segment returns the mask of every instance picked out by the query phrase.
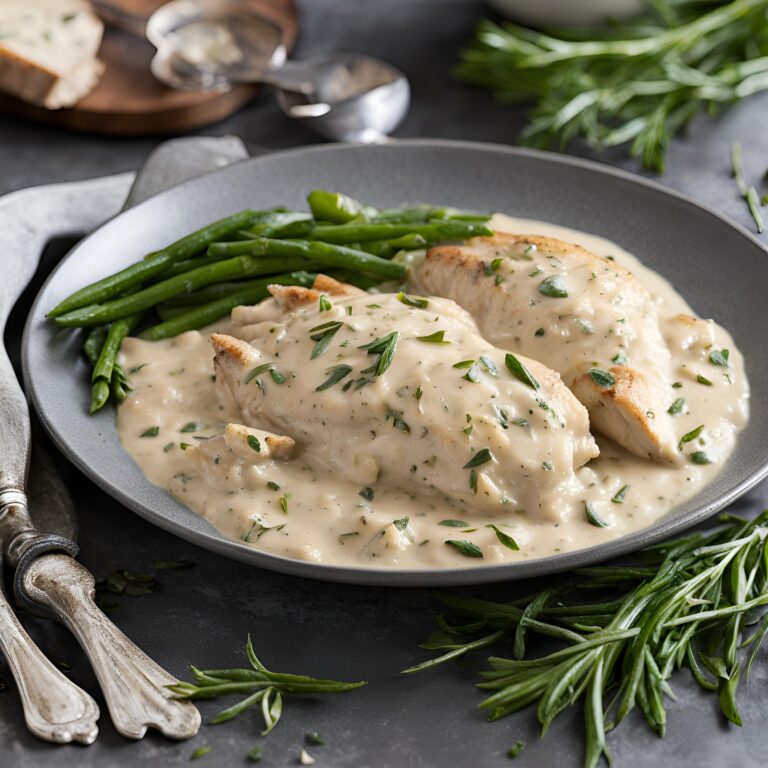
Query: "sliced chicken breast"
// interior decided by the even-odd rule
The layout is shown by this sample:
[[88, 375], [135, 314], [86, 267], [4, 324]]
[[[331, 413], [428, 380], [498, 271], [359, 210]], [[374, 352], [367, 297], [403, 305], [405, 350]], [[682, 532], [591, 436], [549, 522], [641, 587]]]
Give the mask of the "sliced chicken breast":
[[549, 237], [501, 234], [486, 238], [475, 238], [463, 244], [431, 248], [416, 272], [416, 282], [424, 291], [453, 299], [471, 314], [483, 336], [494, 345], [517, 351], [555, 369], [589, 411], [593, 427], [639, 456], [673, 464], [680, 460], [676, 437], [667, 410], [672, 401], [669, 351], [660, 331], [656, 308], [645, 288], [624, 267], [577, 246]]
[[590, 433], [587, 412], [552, 369], [522, 356], [513, 357], [483, 340], [470, 316], [448, 299], [408, 297], [402, 294], [359, 295], [320, 281], [322, 290], [273, 287], [271, 305], [261, 309], [258, 317], [243, 317], [251, 343], [225, 335], [213, 335], [217, 386], [223, 397], [239, 406], [244, 425], [291, 438], [297, 444], [290, 461], [302, 461], [360, 484], [363, 493], [370, 494], [381, 484], [411, 489], [416, 493], [430, 485], [458, 503], [490, 513], [508, 514], [510, 505], [533, 518], [563, 519], [566, 499], [578, 498], [583, 487], [576, 470], [600, 452]]

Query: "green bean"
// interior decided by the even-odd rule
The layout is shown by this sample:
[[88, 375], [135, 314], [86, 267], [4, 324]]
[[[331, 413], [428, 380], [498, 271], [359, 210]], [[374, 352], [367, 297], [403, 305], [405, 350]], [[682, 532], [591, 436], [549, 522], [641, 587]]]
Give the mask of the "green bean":
[[166, 303], [157, 306], [155, 309], [161, 321], [165, 322], [174, 318], [190, 310], [190, 306], [196, 306], [198, 305], [176, 306], [170, 306]]
[[489, 236], [493, 234], [492, 230], [482, 223], [446, 220], [427, 223], [352, 223], [340, 225], [317, 225], [307, 238], [311, 240], [338, 244], [396, 238], [417, 233], [428, 241], [460, 240], [479, 235]]
[[260, 216], [258, 212], [246, 210], [215, 222], [180, 239], [168, 246], [153, 253], [147, 258], [112, 275], [89, 285], [75, 292], [49, 312], [48, 317], [58, 317], [64, 314], [114, 297], [128, 289], [160, 274], [172, 264], [192, 257], [213, 242], [221, 241], [229, 234], [248, 227]]
[[359, 244], [359, 249], [377, 256], [388, 259], [395, 255], [399, 250], [415, 250], [429, 247], [430, 243], [420, 234], [409, 234], [396, 238], [367, 241]]
[[211, 323], [225, 316], [236, 306], [253, 304], [268, 296], [267, 285], [274, 284], [311, 286], [315, 278], [314, 274], [303, 272], [294, 272], [286, 274], [279, 274], [242, 284], [242, 288], [230, 295], [200, 306], [194, 307], [170, 320], [148, 328], [139, 334], [140, 338], [153, 341], [172, 337], [189, 330], [195, 330]]
[[322, 190], [315, 190], [309, 193], [307, 200], [313, 215], [316, 219], [337, 224], [343, 224], [357, 218], [363, 211], [362, 204], [350, 197], [339, 193], [334, 193]]
[[107, 336], [107, 326], [103, 325], [93, 327], [86, 336], [83, 348], [84, 353], [91, 366], [95, 366], [97, 362]]
[[89, 411], [92, 414], [101, 409], [108, 401], [110, 394], [110, 384], [101, 378], [92, 384], [91, 391], [91, 405]]
[[200, 267], [187, 273], [160, 282], [130, 295], [99, 305], [94, 305], [76, 310], [56, 318], [56, 323], [64, 327], [74, 327], [95, 325], [130, 315], [136, 312], [147, 309], [180, 293], [189, 292], [213, 283], [244, 277], [266, 274], [276, 271], [277, 261], [258, 260], [243, 255], [235, 258]]
[[123, 368], [117, 363], [115, 363], [112, 373], [110, 388], [112, 395], [117, 402], [123, 402], [126, 398], [128, 392], [132, 390], [129, 379]]
[[122, 341], [138, 323], [141, 317], [140, 312], [116, 321], [110, 327], [93, 371], [91, 379], [92, 385], [92, 399], [90, 412], [93, 413], [105, 405], [108, 399], [117, 356]]
[[262, 238], [255, 242], [253, 254], [280, 257], [305, 257], [314, 263], [328, 266], [361, 270], [384, 277], [401, 278], [405, 275], [405, 265], [390, 262], [359, 250], [317, 241], [297, 240], [279, 240]]
[[453, 208], [442, 208], [424, 205], [407, 208], [384, 209], [370, 218], [370, 222], [382, 223], [386, 222], [395, 223], [424, 222], [436, 219], [448, 219], [472, 222], [483, 222], [490, 219], [490, 215], [475, 213]]
[[258, 237], [288, 238], [303, 237], [314, 227], [315, 223], [313, 216], [308, 213], [296, 212], [273, 213], [270, 218], [253, 225], [242, 232], [249, 238]]
[[226, 258], [226, 254], [219, 255], [206, 253], [191, 259], [186, 259], [174, 264], [164, 271], [158, 277], [157, 282], [185, 273], [202, 266], [220, 261]]

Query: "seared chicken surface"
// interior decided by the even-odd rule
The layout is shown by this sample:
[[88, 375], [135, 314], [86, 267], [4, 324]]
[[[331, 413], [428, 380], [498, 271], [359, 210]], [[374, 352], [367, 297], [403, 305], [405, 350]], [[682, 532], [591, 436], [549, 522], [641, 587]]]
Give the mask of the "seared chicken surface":
[[[557, 499], [577, 497], [583, 487], [575, 471], [598, 454], [585, 409], [551, 369], [529, 358], [512, 356], [482, 339], [469, 315], [448, 299], [411, 297], [400, 294], [365, 294], [321, 276], [313, 289], [274, 286], [272, 301], [232, 313], [239, 337], [214, 334], [216, 385], [223, 398], [237, 406], [247, 427], [269, 431], [273, 444], [282, 435], [296, 443], [288, 461], [305, 463], [358, 483], [366, 493], [374, 493], [381, 484], [419, 492], [430, 486], [471, 508], [498, 515], [524, 509], [531, 519], [561, 520], [563, 512]], [[248, 443], [255, 452], [262, 441], [254, 435]]]
[[588, 409], [592, 427], [641, 457], [675, 464], [681, 459], [668, 409], [674, 397], [670, 379], [670, 352], [660, 332], [656, 308], [647, 291], [628, 270], [580, 247], [550, 237], [501, 234], [485, 238], [475, 238], [463, 244], [430, 248], [415, 277], [423, 290], [452, 299], [468, 311], [489, 343], [524, 354], [559, 372], [564, 382]]

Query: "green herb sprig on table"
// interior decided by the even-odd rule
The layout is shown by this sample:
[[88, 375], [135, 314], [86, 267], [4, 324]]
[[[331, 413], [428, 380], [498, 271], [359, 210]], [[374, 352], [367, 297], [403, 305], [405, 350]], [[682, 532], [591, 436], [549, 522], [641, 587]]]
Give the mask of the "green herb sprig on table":
[[210, 724], [220, 724], [228, 721], [259, 704], [264, 724], [262, 735], [267, 735], [276, 725], [282, 715], [283, 697], [287, 694], [315, 694], [344, 692], [364, 686], [366, 682], [344, 682], [269, 671], [256, 656], [249, 635], [245, 651], [251, 668], [201, 670], [196, 667], [191, 668], [195, 683], [181, 682], [167, 687], [178, 699], [209, 699], [238, 694], [248, 694], [245, 698], [216, 715]]
[[[728, 514], [720, 517], [725, 526], [711, 533], [697, 533], [644, 550], [637, 557], [648, 564], [629, 566], [601, 566], [578, 569], [567, 581], [520, 600], [497, 602], [445, 592], [435, 594], [451, 615], [438, 617], [438, 629], [422, 646], [442, 654], [403, 671], [405, 675], [419, 672], [489, 646], [511, 645], [511, 656], [491, 656], [479, 687], [489, 694], [480, 704], [494, 721], [535, 703], [543, 735], [560, 712], [579, 701], [584, 705], [586, 750], [584, 765], [593, 768], [607, 752], [606, 735], [637, 707], [651, 728], [662, 737], [666, 729], [665, 698], [674, 696], [669, 682], [676, 671], [686, 666], [702, 689], [716, 693], [723, 716], [733, 724], [742, 725], [735, 697], [740, 682], [748, 680], [753, 661], [768, 632], [768, 510], [751, 522]], [[527, 637], [530, 632], [559, 641], [563, 646], [547, 655], [532, 658], [528, 653]], [[598, 592], [600, 598], [588, 602], [583, 598]]]
[[647, 13], [624, 24], [586, 32], [569, 31], [550, 35], [508, 23], [501, 26], [489, 21], [480, 22], [472, 48], [464, 51], [457, 72], [459, 78], [494, 90], [502, 102], [534, 102], [529, 122], [522, 135], [523, 141], [536, 146], [566, 145], [579, 136], [595, 149], [630, 144], [629, 155], [641, 158], [644, 168], [664, 172], [666, 151], [672, 138], [703, 108], [712, 113], [745, 97], [768, 88], [768, 0], [736, 0], [728, 3], [652, 0]]

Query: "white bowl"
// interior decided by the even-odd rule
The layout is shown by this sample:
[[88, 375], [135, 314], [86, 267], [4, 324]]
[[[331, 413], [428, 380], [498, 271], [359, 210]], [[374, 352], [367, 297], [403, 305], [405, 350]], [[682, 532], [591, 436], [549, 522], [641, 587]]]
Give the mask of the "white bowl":
[[624, 19], [637, 14], [644, 9], [644, 0], [491, 0], [491, 4], [497, 11], [515, 21], [536, 27], [593, 26], [601, 24], [610, 19]]

